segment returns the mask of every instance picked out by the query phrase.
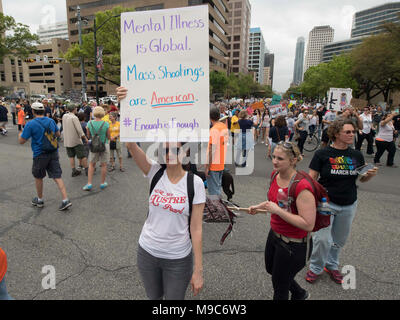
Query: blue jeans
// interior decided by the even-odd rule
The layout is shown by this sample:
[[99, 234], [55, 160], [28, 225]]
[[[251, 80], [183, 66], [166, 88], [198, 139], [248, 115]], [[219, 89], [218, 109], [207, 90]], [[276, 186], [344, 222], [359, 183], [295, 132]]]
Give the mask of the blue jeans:
[[221, 195], [221, 188], [223, 171], [209, 171], [209, 177], [207, 177], [207, 186], [209, 195]]
[[137, 255], [137, 263], [140, 275], [142, 279], [145, 289], [147, 295], [150, 300], [162, 300], [163, 298], [166, 300], [184, 300], [186, 292], [193, 274], [193, 254], [191, 253], [186, 257], [182, 259], [173, 259], [173, 260], [157, 258], [153, 256], [146, 251], [139, 245]]
[[350, 233], [351, 227], [357, 208], [357, 201], [351, 205], [345, 206], [341, 206], [330, 202], [329, 204], [334, 215], [331, 216], [331, 224], [326, 228], [321, 229], [313, 235], [313, 249], [310, 261], [310, 270], [316, 274], [322, 274], [324, 267], [330, 270], [339, 270], [339, 255], [342, 248], [343, 248]]
[[13, 300], [13, 299], [8, 293], [6, 288], [5, 277], [0, 282], [0, 300]]

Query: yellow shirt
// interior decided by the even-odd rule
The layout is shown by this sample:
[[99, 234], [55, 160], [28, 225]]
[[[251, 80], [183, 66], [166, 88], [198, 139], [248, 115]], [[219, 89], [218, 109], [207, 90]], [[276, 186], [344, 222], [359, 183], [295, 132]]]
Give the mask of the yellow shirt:
[[102, 121], [106, 121], [107, 122], [111, 125], [111, 122], [109, 118], [109, 114], [106, 114], [102, 119]]
[[234, 131], [240, 130], [240, 126], [238, 122], [239, 120], [239, 118], [235, 115], [234, 115], [231, 120], [231, 132], [236, 132]]
[[114, 124], [110, 122], [110, 134], [111, 138], [115, 138], [115, 137], [119, 136], [120, 132], [120, 122], [116, 121]]

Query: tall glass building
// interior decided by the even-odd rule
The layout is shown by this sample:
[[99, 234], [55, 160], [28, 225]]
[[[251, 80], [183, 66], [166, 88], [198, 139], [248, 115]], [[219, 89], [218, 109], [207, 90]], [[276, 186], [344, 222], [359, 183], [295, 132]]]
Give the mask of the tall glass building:
[[256, 74], [256, 81], [263, 85], [264, 72], [263, 74], [265, 54], [265, 43], [264, 38], [262, 32], [260, 28], [250, 28], [249, 57], [248, 67], [249, 71], [254, 71]]
[[293, 83], [297, 85], [301, 84], [303, 80], [304, 57], [305, 47], [305, 39], [304, 37], [300, 37], [297, 39], [296, 50], [294, 66]]
[[382, 32], [382, 25], [389, 22], [400, 22], [398, 15], [400, 12], [400, 2], [393, 2], [395, 3], [390, 3], [364, 10], [356, 13], [353, 18], [353, 25], [351, 33], [351, 39], [331, 43], [324, 46], [321, 57], [321, 62], [330, 62], [336, 54], [336, 56], [349, 52], [358, 45], [361, 44], [362, 40], [367, 37]]

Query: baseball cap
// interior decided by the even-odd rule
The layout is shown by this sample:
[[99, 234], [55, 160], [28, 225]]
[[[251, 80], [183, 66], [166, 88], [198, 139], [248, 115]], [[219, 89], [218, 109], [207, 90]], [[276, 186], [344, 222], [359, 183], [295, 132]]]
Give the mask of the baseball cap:
[[44, 111], [45, 109], [43, 104], [39, 102], [36, 102], [32, 104], [31, 108], [34, 110], [40, 111]]

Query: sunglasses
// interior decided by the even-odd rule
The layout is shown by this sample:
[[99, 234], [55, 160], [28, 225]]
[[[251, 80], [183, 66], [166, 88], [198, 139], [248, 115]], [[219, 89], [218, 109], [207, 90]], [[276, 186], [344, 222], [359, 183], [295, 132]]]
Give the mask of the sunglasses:
[[293, 144], [289, 142], [282, 141], [278, 143], [278, 146], [280, 146], [288, 150], [291, 150], [294, 156], [296, 156], [296, 155], [293, 148]]
[[356, 131], [354, 130], [349, 130], [347, 131], [342, 131], [347, 135], [352, 134], [356, 134]]
[[181, 147], [167, 147], [163, 149], [163, 155], [166, 155], [170, 153], [171, 152], [173, 154], [178, 155], [180, 151]]

